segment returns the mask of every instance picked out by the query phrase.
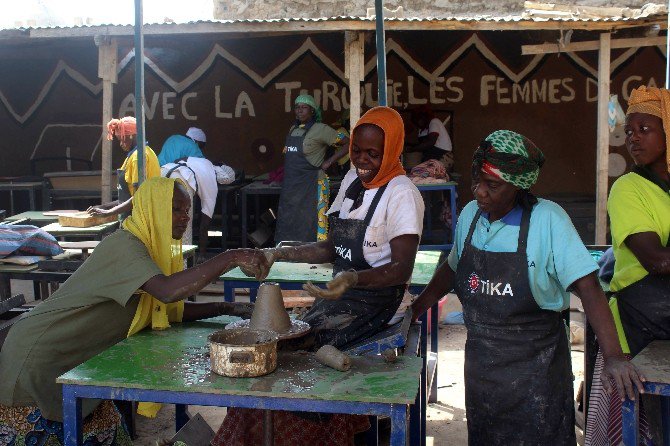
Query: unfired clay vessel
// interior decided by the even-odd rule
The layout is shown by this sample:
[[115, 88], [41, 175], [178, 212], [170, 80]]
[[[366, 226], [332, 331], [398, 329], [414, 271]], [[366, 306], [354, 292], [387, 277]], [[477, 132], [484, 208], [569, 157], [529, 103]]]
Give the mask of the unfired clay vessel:
[[284, 306], [281, 290], [277, 283], [262, 283], [259, 288], [253, 312], [249, 324], [249, 328], [261, 330], [271, 330], [280, 334], [288, 331], [291, 327], [291, 320]]

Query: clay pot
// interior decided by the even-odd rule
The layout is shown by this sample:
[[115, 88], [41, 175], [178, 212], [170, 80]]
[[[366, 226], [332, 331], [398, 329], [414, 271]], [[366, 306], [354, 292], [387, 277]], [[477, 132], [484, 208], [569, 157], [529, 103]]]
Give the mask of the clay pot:
[[209, 336], [211, 368], [213, 372], [223, 376], [236, 377], [253, 377], [265, 375], [274, 371], [277, 366], [277, 344], [278, 338], [276, 333], [266, 330], [233, 329], [218, 331]]
[[281, 289], [277, 283], [262, 283], [259, 288], [254, 308], [248, 328], [260, 330], [271, 330], [281, 334], [287, 332], [291, 327], [291, 320], [284, 306]]

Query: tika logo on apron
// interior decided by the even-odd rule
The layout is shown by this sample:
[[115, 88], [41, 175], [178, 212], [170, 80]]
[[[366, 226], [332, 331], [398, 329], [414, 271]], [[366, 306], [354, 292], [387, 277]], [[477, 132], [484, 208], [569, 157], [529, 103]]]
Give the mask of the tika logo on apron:
[[350, 261], [352, 260], [352, 256], [351, 249], [346, 248], [341, 246], [336, 246], [335, 249], [337, 254], [342, 257], [342, 258]]
[[287, 146], [286, 149], [287, 152], [298, 152], [298, 148], [295, 146]]
[[365, 240], [364, 243], [364, 247], [368, 247], [372, 248], [373, 247], [378, 247], [377, 242], [373, 241], [372, 242], [370, 241]]
[[471, 273], [468, 280], [468, 285], [470, 292], [474, 294], [475, 292], [479, 291], [484, 294], [487, 294], [492, 296], [496, 295], [500, 296], [505, 295], [513, 296], [513, 290], [510, 283], [506, 283], [503, 288], [503, 283], [493, 283], [487, 280], [483, 280], [475, 273]]

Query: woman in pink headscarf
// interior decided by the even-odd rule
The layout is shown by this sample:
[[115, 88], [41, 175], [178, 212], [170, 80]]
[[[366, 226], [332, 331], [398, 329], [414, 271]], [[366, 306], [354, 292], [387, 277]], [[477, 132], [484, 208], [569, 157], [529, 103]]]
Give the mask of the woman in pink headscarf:
[[[107, 125], [108, 132], [107, 139], [111, 141], [115, 136], [120, 144], [122, 150], [127, 153], [125, 160], [120, 169], [117, 170], [118, 186], [118, 200], [90, 208], [86, 211], [92, 215], [114, 215], [121, 214], [124, 218], [129, 215], [132, 205], [132, 197], [139, 184], [139, 172], [137, 160], [137, 146], [136, 139], [137, 133], [135, 117], [124, 117], [120, 119], [112, 119]], [[149, 146], [145, 144], [145, 155], [144, 178], [160, 177], [161, 172], [157, 156]]]

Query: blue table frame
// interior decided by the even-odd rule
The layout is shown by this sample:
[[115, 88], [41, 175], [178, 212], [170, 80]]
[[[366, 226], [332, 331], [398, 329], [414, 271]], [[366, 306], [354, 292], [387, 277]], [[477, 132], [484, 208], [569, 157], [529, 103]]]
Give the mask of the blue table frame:
[[[631, 361], [645, 374], [647, 380], [644, 384], [645, 393], [651, 395], [658, 395], [661, 399], [661, 414], [663, 429], [663, 446], [670, 446], [670, 341], [656, 341], [651, 343]], [[635, 401], [626, 399], [622, 405], [622, 438], [624, 446], [637, 446], [639, 442], [639, 406], [640, 396], [635, 387]]]
[[[451, 236], [451, 240], [442, 244], [437, 244], [433, 245], [423, 244], [419, 244], [419, 250], [434, 250], [449, 251], [453, 245], [453, 241], [455, 238], [455, 231], [457, 219], [457, 188], [458, 184], [454, 182], [445, 182], [447, 183], [423, 184], [416, 184], [418, 189], [424, 196], [427, 192], [442, 191], [449, 191], [450, 201], [452, 227], [450, 232]], [[429, 202], [427, 202], [425, 215], [423, 236], [431, 237], [432, 232], [432, 223], [431, 221], [432, 215]]]

